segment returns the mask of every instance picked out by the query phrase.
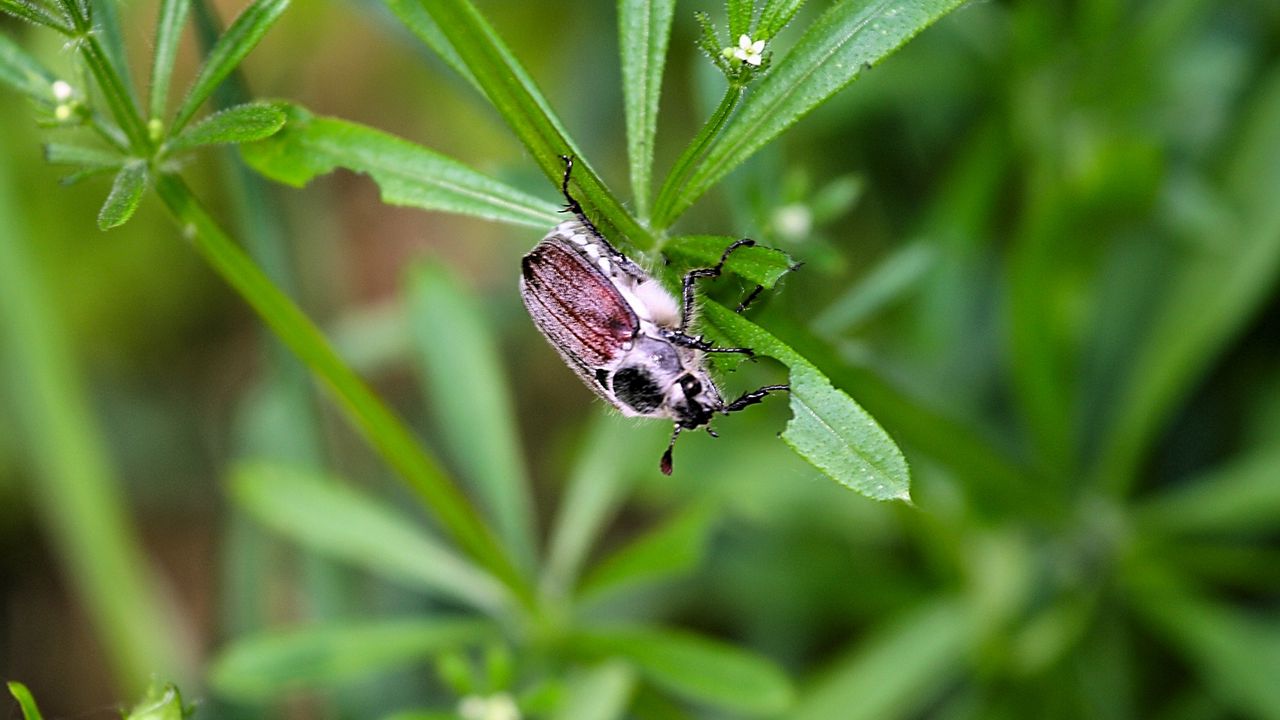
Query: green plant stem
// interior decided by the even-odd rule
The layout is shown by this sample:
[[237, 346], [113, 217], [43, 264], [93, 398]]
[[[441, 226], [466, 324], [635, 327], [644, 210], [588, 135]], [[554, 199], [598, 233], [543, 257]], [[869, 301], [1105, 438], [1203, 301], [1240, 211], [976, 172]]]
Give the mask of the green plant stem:
[[731, 83], [716, 109], [698, 133], [677, 160], [660, 190], [653, 215], [653, 223], [655, 228], [664, 229], [673, 224], [672, 210], [675, 200], [698, 161], [704, 154], [707, 148], [723, 127], [743, 97], [745, 86]]
[[186, 634], [176, 608], [171, 607], [152, 573], [133, 527], [75, 362], [73, 349], [54, 308], [53, 294], [44, 282], [28, 242], [33, 236], [24, 229], [7, 192], [9, 169], [0, 165], [0, 226], [6, 229], [0, 244], [0, 346], [13, 368], [15, 412], [33, 467], [30, 498], [43, 520], [68, 580], [100, 637], [119, 689], [126, 697], [141, 692], [155, 673], [190, 683], [196, 675], [179, 648]]
[[292, 350], [330, 390], [359, 429], [435, 515], [450, 534], [465, 549], [510, 586], [516, 595], [527, 601], [530, 592], [513, 565], [463, 493], [448, 478], [435, 459], [424, 452], [410, 431], [339, 357], [325, 337], [287, 295], [280, 291], [212, 219], [180, 178], [171, 174], [160, 174], [156, 182], [156, 190], [184, 233], [212, 266], [254, 308], [282, 342]]
[[[533, 157], [546, 176], [559, 186], [564, 167], [559, 155], [576, 152], [527, 76], [493, 29], [469, 0], [420, 0], [424, 9], [430, 14], [486, 93], [490, 101]], [[573, 179], [580, 202], [597, 212], [596, 221], [606, 233], [614, 229], [639, 250], [649, 250], [658, 245], [653, 234], [636, 220], [608, 189], [584, 161], [574, 168]]]
[[125, 133], [135, 150], [150, 149], [151, 142], [138, 108], [127, 91], [123, 80], [112, 63], [100, 43], [88, 28], [77, 28], [84, 34], [77, 42], [81, 56], [97, 83], [116, 121]]

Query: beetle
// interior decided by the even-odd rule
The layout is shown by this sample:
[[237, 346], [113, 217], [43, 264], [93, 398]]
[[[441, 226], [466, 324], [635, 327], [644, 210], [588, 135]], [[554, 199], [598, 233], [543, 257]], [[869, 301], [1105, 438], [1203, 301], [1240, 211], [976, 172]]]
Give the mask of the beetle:
[[[675, 427], [659, 466], [663, 474], [671, 475], [674, 443], [682, 431], [704, 428], [715, 437], [709, 424], [716, 413], [727, 415], [762, 401], [771, 392], [789, 390], [787, 385], [767, 385], [726, 403], [704, 364], [706, 353], [735, 353], [754, 358], [750, 348], [718, 347], [690, 332], [697, 280], [719, 277], [731, 253], [756, 244], [747, 238], [728, 245], [716, 266], [689, 271], [683, 278], [681, 303], [641, 267], [612, 246], [594, 226], [568, 190], [574, 158], [565, 155], [561, 189], [567, 203], [563, 211], [574, 217], [554, 227], [522, 260], [520, 295], [536, 326], [559, 355], [590, 389], [627, 416], [671, 419]], [[737, 308], [740, 313], [763, 289], [759, 285]]]

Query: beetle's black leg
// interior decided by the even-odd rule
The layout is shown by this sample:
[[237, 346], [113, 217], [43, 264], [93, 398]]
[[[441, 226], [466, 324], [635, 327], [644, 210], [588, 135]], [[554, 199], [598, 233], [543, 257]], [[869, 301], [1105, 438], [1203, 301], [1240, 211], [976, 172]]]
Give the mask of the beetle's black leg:
[[748, 406], [759, 403], [771, 392], [778, 391], [789, 391], [789, 385], [769, 385], [747, 393], [725, 406], [721, 412], [727, 414], [741, 410]]
[[681, 331], [669, 331], [663, 331], [663, 338], [676, 345], [709, 353], [732, 353], [741, 354], [754, 358], [755, 352], [748, 348], [723, 348], [714, 346], [708, 341], [703, 338], [689, 335]]
[[672, 474], [673, 466], [673, 460], [672, 456], [674, 444], [682, 429], [680, 425], [676, 424], [668, 446], [661, 458], [660, 463], [660, 469], [663, 474], [668, 476]]
[[[697, 280], [705, 278], [714, 278], [720, 275], [729, 256], [736, 250], [742, 247], [750, 247], [755, 246], [755, 240], [744, 238], [734, 242], [726, 248], [717, 264], [710, 268], [692, 270], [685, 275], [683, 281], [683, 303], [680, 330], [686, 331], [692, 318], [695, 300], [695, 291], [694, 284]], [[753, 294], [758, 293], [758, 288]]]

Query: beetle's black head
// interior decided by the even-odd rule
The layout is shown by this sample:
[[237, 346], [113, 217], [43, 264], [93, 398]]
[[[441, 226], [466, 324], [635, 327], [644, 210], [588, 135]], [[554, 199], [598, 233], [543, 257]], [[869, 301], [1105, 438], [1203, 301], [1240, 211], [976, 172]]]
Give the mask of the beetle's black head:
[[668, 401], [672, 415], [677, 424], [686, 429], [694, 429], [709, 423], [714, 412], [720, 409], [723, 404], [713, 384], [705, 375], [701, 377], [692, 373], [685, 373], [676, 380], [668, 394]]

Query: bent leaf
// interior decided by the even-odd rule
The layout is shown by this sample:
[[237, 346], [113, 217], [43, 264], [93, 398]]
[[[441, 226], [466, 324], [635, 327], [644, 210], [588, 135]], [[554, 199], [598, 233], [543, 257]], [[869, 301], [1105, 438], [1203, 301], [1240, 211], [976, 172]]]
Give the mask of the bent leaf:
[[675, 201], [670, 217], [677, 217], [708, 189], [770, 141], [870, 68], [965, 0], [842, 0], [831, 7], [814, 23], [785, 58], [774, 63], [774, 69], [765, 76], [740, 105], [737, 113], [711, 145]]
[[274, 134], [284, 126], [287, 117], [281, 105], [266, 103], [247, 103], [231, 107], [213, 114], [187, 129], [167, 144], [167, 151], [174, 152], [209, 145], [244, 143], [264, 139]]
[[837, 482], [876, 500], [910, 500], [910, 479], [908, 466], [902, 452], [878, 423], [848, 395], [835, 387], [815, 366], [772, 335], [713, 301], [702, 304], [703, 317], [735, 344], [754, 349], [757, 354], [773, 357], [788, 367], [790, 374], [790, 403], [793, 415], [781, 437], [797, 453]]
[[366, 126], [330, 118], [316, 117], [300, 107], [287, 106], [288, 120], [283, 130], [267, 140], [243, 147], [242, 152], [247, 162], [259, 172], [274, 180], [299, 187], [339, 167], [368, 175], [379, 185], [382, 200], [389, 204], [456, 213], [502, 222], [545, 229], [564, 220], [555, 204], [539, 199], [479, 173], [463, 164], [436, 152]]
[[307, 628], [255, 636], [235, 642], [215, 660], [210, 676], [211, 683], [220, 693], [230, 698], [245, 700], [269, 699], [290, 688], [310, 686], [326, 687], [384, 669], [395, 667], [445, 651], [482, 642], [496, 634], [489, 623], [472, 619], [432, 619], [384, 620]]
[[767, 658], [729, 644], [687, 632], [655, 627], [628, 627], [586, 631], [575, 634], [570, 643], [579, 651], [590, 655], [625, 658], [653, 683], [686, 698], [735, 712], [770, 716], [785, 709], [793, 702], [793, 687], [787, 675]]
[[23, 683], [10, 681], [7, 685], [10, 692], [18, 703], [22, 711], [24, 720], [43, 720], [43, 717], [38, 707], [34, 698], [27, 687]]

